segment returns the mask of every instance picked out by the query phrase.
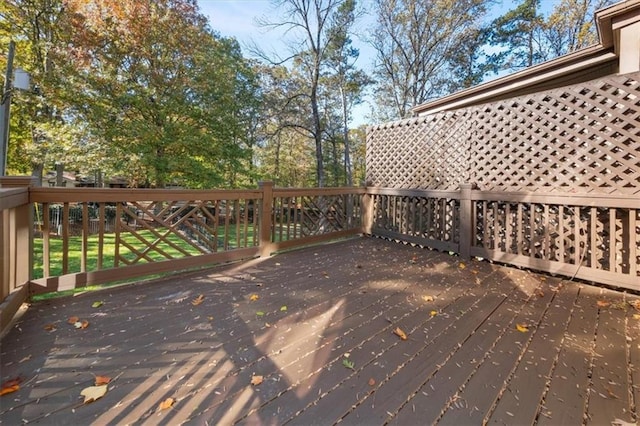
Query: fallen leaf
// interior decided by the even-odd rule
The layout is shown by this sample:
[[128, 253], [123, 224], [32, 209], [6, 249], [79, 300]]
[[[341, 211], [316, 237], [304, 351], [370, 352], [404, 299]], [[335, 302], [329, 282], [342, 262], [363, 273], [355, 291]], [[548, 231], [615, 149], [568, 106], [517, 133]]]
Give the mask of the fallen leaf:
[[87, 320], [84, 320], [80, 321], [76, 321], [78, 322], [74, 323], [74, 327], [77, 329], [85, 329], [89, 326], [89, 322]]
[[165, 410], [171, 408], [175, 401], [174, 398], [166, 398], [165, 400], [160, 403], [158, 407], [158, 411]]
[[436, 310], [432, 310], [431, 312], [430, 310], [430, 316], [432, 316], [432, 317], [437, 315], [437, 311]]
[[639, 311], [640, 311], [640, 300], [636, 300], [634, 301], [630, 301], [629, 304], [634, 308]]
[[18, 384], [14, 385], [8, 386], [2, 386], [4, 387], [0, 388], [0, 396], [2, 396], [6, 394], [12, 393], [16, 391], [20, 388]]
[[200, 305], [203, 301], [204, 299], [204, 295], [202, 294], [201, 293], [198, 297], [193, 300], [192, 300], [191, 304], [194, 306]]
[[474, 269], [475, 270], [471, 270], [471, 273], [476, 275], [480, 272], [479, 271]]
[[369, 387], [370, 386], [374, 386], [376, 383], [375, 379], [371, 378], [370, 378], [368, 382]]
[[81, 396], [85, 396], [84, 404], [87, 404], [97, 400], [105, 395], [107, 391], [107, 384], [104, 385], [87, 387], [81, 391]]
[[92, 304], [93, 309], [94, 308], [98, 308], [100, 307], [105, 303], [102, 301], [97, 301]]
[[395, 334], [402, 340], [407, 340], [407, 336], [406, 334], [401, 328], [397, 327], [394, 331], [394, 335]]
[[603, 300], [598, 300], [597, 302], [597, 306], [600, 308], [605, 308], [609, 306], [611, 302]]
[[540, 281], [546, 281], [546, 277], [540, 277]]
[[537, 294], [540, 298], [544, 297], [545, 293], [541, 290], [538, 290]]
[[636, 320], [640, 319], [640, 314], [636, 314], [638, 313], [634, 314], [633, 315], [633, 319], [637, 319]]
[[79, 321], [79, 317], [75, 316], [71, 316], [73, 317], [69, 317], [67, 322], [72, 325]]
[[269, 323], [265, 323], [265, 327], [267, 328], [271, 328], [271, 324]]
[[287, 306], [285, 305], [286, 306], [282, 306], [280, 309], [280, 311], [287, 311]]
[[261, 311], [257, 311], [256, 314], [258, 316], [264, 316], [265, 314], [265, 313]]
[[259, 299], [259, 296], [256, 294], [252, 294], [249, 299], [251, 300], [249, 301], [255, 301]]
[[422, 296], [422, 299], [426, 302], [430, 302], [434, 301], [434, 297], [429, 295], [426, 295]]
[[466, 265], [465, 264], [461, 262], [460, 264], [459, 262], [459, 269], [465, 269], [466, 267]]
[[2, 384], [0, 388], [0, 396], [7, 394], [12, 393], [20, 389], [20, 386], [19, 386], [22, 381], [21, 377], [16, 377], [16, 378], [8, 380], [3, 383]]
[[111, 379], [110, 377], [98, 375], [98, 376], [95, 377], [95, 386], [99, 386], [104, 385], [110, 383]]
[[251, 379], [251, 384], [255, 386], [260, 385], [263, 381], [263, 376], [254, 375]]
[[353, 370], [355, 366], [355, 363], [347, 358], [344, 358], [342, 362], [343, 366], [345, 367]]
[[210, 321], [213, 321], [214, 319], [214, 317], [213, 316], [209, 316], [206, 318]]
[[54, 331], [56, 330], [56, 326], [54, 324], [50, 323], [51, 324], [47, 324], [44, 326], [44, 330], [49, 331]]
[[32, 356], [30, 353], [29, 355], [26, 355], [28, 356], [22, 358], [19, 362], [20, 363], [22, 363], [30, 360]]
[[516, 324], [516, 329], [521, 332], [525, 333], [529, 331], [528, 326], [523, 324]]

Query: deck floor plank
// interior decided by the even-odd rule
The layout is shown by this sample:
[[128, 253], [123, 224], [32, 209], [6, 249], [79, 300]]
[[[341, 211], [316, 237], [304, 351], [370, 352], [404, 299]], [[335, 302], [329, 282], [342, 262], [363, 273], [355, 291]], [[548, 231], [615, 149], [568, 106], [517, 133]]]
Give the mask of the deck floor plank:
[[572, 317], [563, 341], [562, 347], [553, 376], [549, 378], [548, 390], [541, 404], [541, 409], [538, 419], [538, 424], [543, 425], [574, 424], [582, 424], [585, 416], [586, 401], [588, 396], [591, 371], [591, 362], [593, 355], [593, 342], [597, 325], [597, 301], [599, 297], [599, 289], [581, 285]]
[[[545, 384], [553, 371], [578, 293], [578, 286], [572, 285], [567, 285], [558, 290], [548, 314], [543, 320], [538, 331], [534, 336], [525, 356], [519, 364], [512, 378], [493, 411], [489, 415], [489, 423], [506, 425], [519, 424], [533, 424], [536, 420], [543, 397], [546, 390]], [[556, 283], [552, 283], [551, 288], [545, 288], [545, 292], [558, 288]]]
[[[615, 416], [628, 421], [635, 419], [640, 387], [640, 321], [633, 317], [635, 309], [624, 310], [626, 301], [640, 298], [563, 280], [563, 290], [551, 298], [560, 279], [474, 260], [462, 262], [455, 256], [375, 238], [356, 238], [244, 262], [137, 284], [34, 303], [0, 343], [0, 380], [22, 377], [21, 389], [0, 398], [0, 423], [79, 424], [355, 424], [476, 423], [487, 419], [495, 423], [528, 423], [539, 412], [538, 423], [582, 423], [587, 406], [592, 424]], [[95, 374], [112, 377], [105, 397], [84, 405], [79, 392], [93, 384]], [[91, 322], [87, 329], [76, 330], [66, 319], [74, 315]], [[597, 301], [604, 295], [614, 306], [598, 313]], [[171, 409], [158, 410], [159, 403], [168, 397], [176, 400]], [[620, 398], [595, 399], [601, 387]], [[392, 333], [398, 326], [410, 336], [405, 342]], [[514, 323], [528, 323], [529, 333], [515, 331]], [[464, 404], [477, 406], [471, 417], [460, 407]], [[253, 375], [263, 376], [262, 384], [250, 385]], [[204, 300], [195, 307], [191, 302], [202, 293]], [[592, 372], [594, 391], [586, 398]], [[344, 359], [354, 362], [352, 370], [344, 365]], [[50, 324], [56, 324], [56, 331], [44, 330]], [[105, 304], [93, 309], [96, 300]]]

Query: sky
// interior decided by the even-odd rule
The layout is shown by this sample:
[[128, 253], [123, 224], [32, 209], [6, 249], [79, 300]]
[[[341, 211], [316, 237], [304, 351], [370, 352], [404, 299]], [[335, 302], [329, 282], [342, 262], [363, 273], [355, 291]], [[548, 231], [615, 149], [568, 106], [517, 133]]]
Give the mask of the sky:
[[[250, 57], [249, 47], [254, 43], [267, 53], [279, 53], [282, 57], [286, 57], [288, 52], [285, 41], [286, 37], [281, 30], [273, 30], [269, 31], [259, 26], [256, 21], [261, 18], [274, 22], [278, 22], [278, 11], [274, 9], [270, 0], [198, 0], [201, 11], [208, 18], [212, 28], [223, 36], [236, 38], [242, 46], [244, 55]], [[355, 28], [356, 35], [353, 39], [353, 45], [360, 50], [360, 56], [355, 65], [367, 72], [371, 72], [376, 52], [365, 42], [367, 28], [373, 25], [373, 18], [370, 14], [360, 19]], [[353, 114], [352, 127], [356, 127], [362, 124], [371, 124], [370, 116], [371, 106], [369, 97], [365, 97], [365, 102], [354, 109]], [[521, 1], [497, 0], [490, 15], [497, 17], [515, 7]], [[559, 0], [541, 0], [543, 14], [549, 12]], [[372, 5], [372, 0], [360, 0], [359, 4], [365, 7]]]

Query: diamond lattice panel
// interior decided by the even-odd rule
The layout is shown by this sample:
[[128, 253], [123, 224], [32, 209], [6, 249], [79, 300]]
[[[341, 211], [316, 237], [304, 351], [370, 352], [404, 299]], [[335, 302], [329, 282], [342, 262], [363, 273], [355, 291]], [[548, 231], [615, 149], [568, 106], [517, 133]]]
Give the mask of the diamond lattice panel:
[[462, 110], [454, 113], [449, 112], [394, 122], [374, 127], [369, 129], [367, 141], [367, 183], [373, 186], [420, 189], [457, 189], [460, 183], [466, 182], [468, 178], [469, 133], [469, 111]]
[[637, 74], [622, 76], [611, 76], [606, 79], [486, 105], [477, 108], [471, 168], [473, 181], [483, 189], [492, 190], [563, 192], [567, 191], [634, 194], [640, 190], [640, 91]]
[[483, 190], [558, 192], [588, 192], [628, 194], [640, 194], [640, 73], [620, 75], [581, 84], [479, 106], [388, 123], [370, 128], [367, 137], [367, 183], [375, 186], [428, 189], [458, 189], [460, 183], [475, 183]]

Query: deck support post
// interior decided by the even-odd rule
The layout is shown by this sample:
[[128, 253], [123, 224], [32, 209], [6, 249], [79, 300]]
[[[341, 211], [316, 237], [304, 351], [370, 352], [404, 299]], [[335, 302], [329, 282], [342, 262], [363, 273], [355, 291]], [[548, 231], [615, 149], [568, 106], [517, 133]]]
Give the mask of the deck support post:
[[472, 231], [473, 221], [471, 193], [474, 188], [474, 184], [460, 184], [460, 218], [459, 251], [461, 258], [466, 260], [470, 259], [470, 250], [472, 241]]
[[269, 181], [260, 181], [258, 185], [260, 190], [262, 191], [262, 202], [260, 203], [259, 224], [259, 252], [261, 257], [265, 257], [270, 256], [272, 248], [271, 234], [272, 228], [273, 193], [273, 182]]
[[[0, 331], [5, 329], [21, 305], [29, 297], [29, 283], [33, 277], [33, 210], [31, 202], [6, 210], [0, 210], [0, 236], [2, 236], [0, 243], [0, 265], [1, 269], [0, 276]], [[3, 189], [32, 187], [37, 185], [37, 179], [29, 176], [2, 176], [0, 180], [0, 185]]]
[[362, 197], [362, 219], [361, 217], [362, 225], [362, 233], [366, 235], [371, 235], [373, 227], [373, 201], [374, 197], [373, 194], [369, 193], [368, 188]]

